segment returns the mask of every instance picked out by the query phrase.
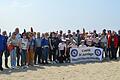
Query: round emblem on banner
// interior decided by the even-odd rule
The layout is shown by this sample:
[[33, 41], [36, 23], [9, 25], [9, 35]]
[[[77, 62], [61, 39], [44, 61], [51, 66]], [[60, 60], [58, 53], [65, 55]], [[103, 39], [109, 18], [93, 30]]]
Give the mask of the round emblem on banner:
[[72, 57], [76, 57], [78, 54], [78, 50], [74, 49], [71, 51], [71, 53]]
[[96, 56], [100, 56], [101, 54], [101, 50], [100, 49], [96, 49], [95, 52], [95, 53]]

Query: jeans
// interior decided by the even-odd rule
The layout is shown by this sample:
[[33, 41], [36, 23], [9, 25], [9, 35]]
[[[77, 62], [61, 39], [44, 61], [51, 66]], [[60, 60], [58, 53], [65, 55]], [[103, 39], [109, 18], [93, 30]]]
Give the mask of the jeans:
[[43, 62], [44, 60], [47, 64], [48, 60], [47, 62], [48, 56], [48, 51], [49, 51], [48, 47], [44, 47], [46, 48], [43, 48]]
[[11, 60], [11, 67], [16, 67], [16, 48], [14, 49], [10, 52]]
[[21, 58], [22, 64], [20, 65], [24, 66], [26, 63], [27, 51], [28, 50], [23, 50], [23, 48], [21, 54]]

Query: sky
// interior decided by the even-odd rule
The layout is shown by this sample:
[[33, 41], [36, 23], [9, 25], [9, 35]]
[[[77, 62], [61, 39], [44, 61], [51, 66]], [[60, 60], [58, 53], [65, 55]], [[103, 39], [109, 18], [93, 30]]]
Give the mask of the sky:
[[5, 30], [9, 32], [13, 32], [16, 27], [19, 27], [21, 33], [25, 28], [27, 31], [30, 30], [30, 27], [33, 27], [34, 31], [41, 32], [45, 32], [61, 30], [66, 31], [69, 29], [73, 31], [76, 31], [78, 28], [81, 32], [84, 27], [86, 30], [87, 31], [93, 31], [94, 29], [98, 31], [96, 32], [101, 32], [103, 28], [104, 29], [111, 29], [117, 31], [120, 29], [120, 0], [0, 0], [0, 27], [2, 30], [3, 31]]

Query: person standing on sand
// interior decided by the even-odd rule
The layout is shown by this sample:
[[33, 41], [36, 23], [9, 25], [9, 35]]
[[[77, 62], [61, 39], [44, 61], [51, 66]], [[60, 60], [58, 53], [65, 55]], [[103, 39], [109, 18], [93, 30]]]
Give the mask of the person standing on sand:
[[26, 68], [27, 56], [29, 46], [28, 45], [28, 40], [25, 32], [24, 34], [23, 32], [22, 37], [20, 41], [20, 45], [19, 43], [20, 47], [21, 58], [22, 64], [21, 63], [22, 68]]
[[[43, 50], [42, 55], [42, 64], [48, 64], [48, 60], [49, 50], [49, 44], [48, 35], [49, 37], [48, 33], [45, 33], [42, 39], [41, 44]], [[45, 61], [45, 62], [44, 63], [44, 61]]]
[[11, 37], [9, 38], [7, 42], [9, 51], [10, 51], [11, 63], [11, 68], [14, 69], [16, 68], [16, 54], [17, 56], [16, 51], [18, 43], [18, 40], [16, 38], [16, 34], [17, 33], [13, 32]]
[[29, 41], [28, 42], [29, 48], [27, 56], [27, 63], [28, 67], [29, 65], [33, 66], [34, 64], [34, 60], [35, 48], [35, 39], [33, 39], [33, 33], [31, 31], [29, 34]]
[[5, 37], [1, 35], [1, 28], [0, 31], [0, 70], [3, 71], [2, 62], [2, 58], [3, 52], [5, 49], [5, 44], [6, 40], [5, 42]]
[[[20, 60], [20, 49], [18, 44], [16, 47], [17, 59], [17, 66], [20, 66], [19, 62]], [[16, 38], [18, 42], [19, 45], [19, 41], [21, 40], [21, 34], [19, 32], [19, 28], [16, 28], [15, 30]], [[22, 62], [21, 63], [22, 65]]]
[[60, 52], [59, 57], [59, 63], [63, 63], [65, 59], [66, 53], [66, 42], [65, 44], [66, 40], [62, 39], [63, 40], [59, 43], [58, 48], [59, 46], [59, 54]]
[[113, 58], [117, 59], [117, 52], [118, 42], [118, 38], [115, 32], [113, 31], [112, 33], [110, 46], [111, 46], [112, 59], [115, 59]]
[[108, 42], [107, 37], [106, 30], [104, 29], [101, 35], [100, 40], [100, 47], [104, 50], [105, 56], [106, 59], [107, 57], [108, 59], [109, 55], [107, 52], [107, 40]]
[[35, 54], [34, 59], [34, 63], [35, 65], [37, 60], [38, 61], [37, 64], [40, 64], [41, 62], [42, 54], [41, 41], [40, 32], [37, 33], [37, 38], [35, 40]]
[[10, 54], [7, 48], [7, 42], [8, 38], [6, 30], [5, 32], [4, 30], [2, 34], [5, 38], [5, 46], [4, 44], [5, 49], [3, 53], [4, 53], [5, 59], [5, 67], [8, 68], [9, 68], [8, 65], [8, 58]]

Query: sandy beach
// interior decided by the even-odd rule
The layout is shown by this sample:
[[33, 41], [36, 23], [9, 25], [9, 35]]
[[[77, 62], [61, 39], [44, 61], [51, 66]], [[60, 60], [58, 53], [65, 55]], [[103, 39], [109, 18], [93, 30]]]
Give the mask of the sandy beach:
[[16, 69], [17, 70], [6, 69], [2, 72], [0, 72], [0, 80], [119, 80], [120, 78], [119, 73], [120, 75], [120, 62], [119, 60], [117, 61], [103, 61], [102, 63], [96, 62], [84, 63], [70, 64], [72, 63], [59, 64], [55, 64], [41, 65], [37, 65], [33, 67], [32, 66], [27, 69], [24, 69], [24, 70], [20, 68]]

